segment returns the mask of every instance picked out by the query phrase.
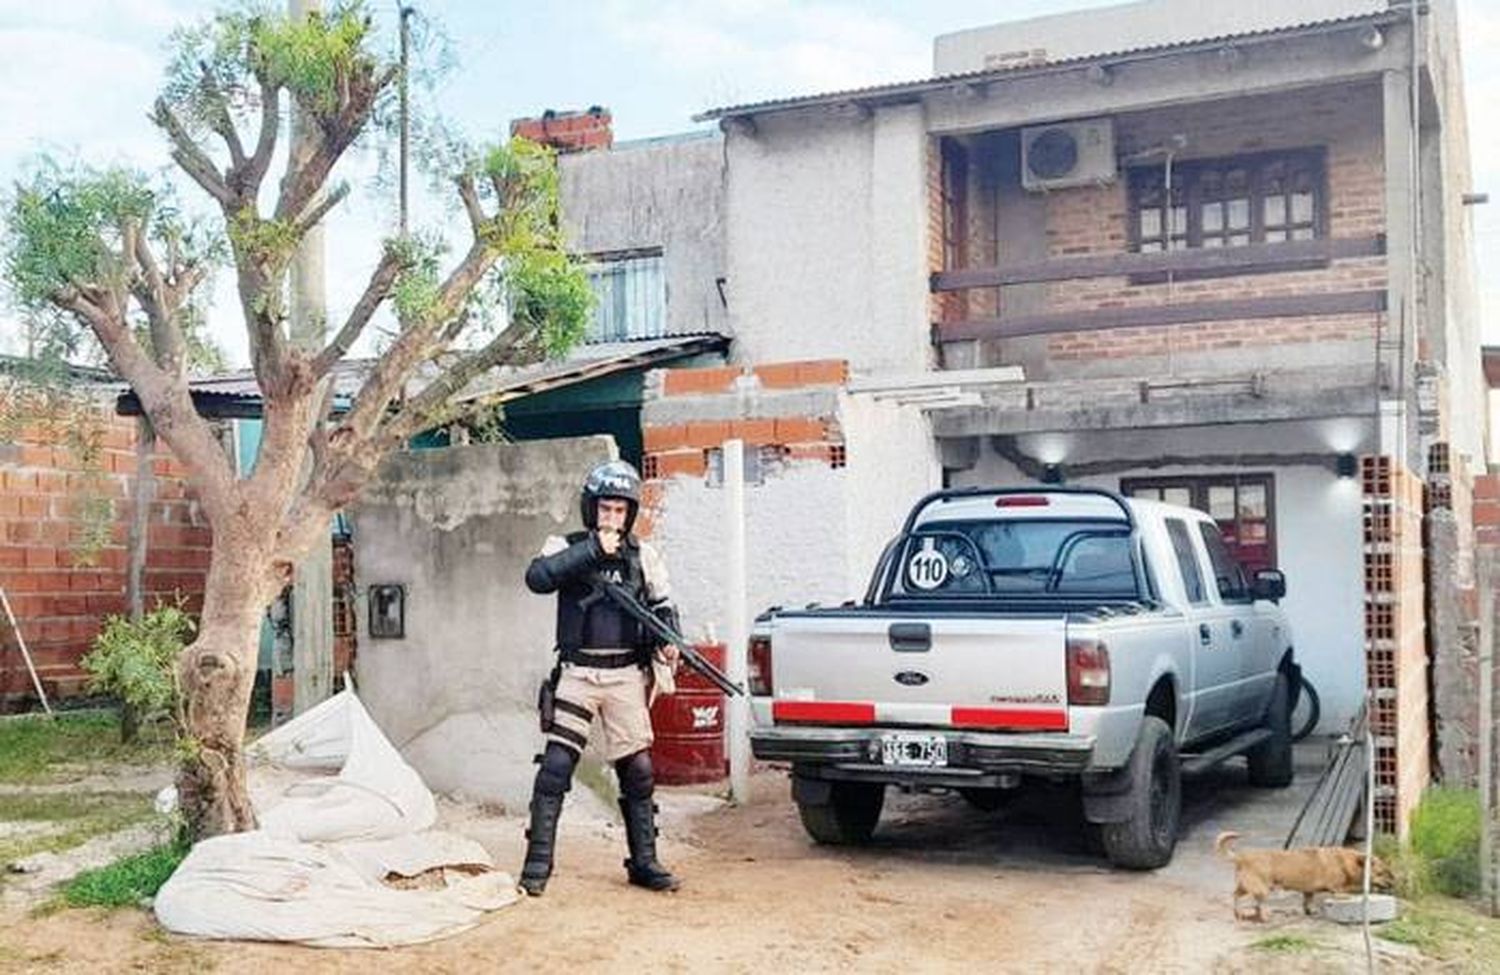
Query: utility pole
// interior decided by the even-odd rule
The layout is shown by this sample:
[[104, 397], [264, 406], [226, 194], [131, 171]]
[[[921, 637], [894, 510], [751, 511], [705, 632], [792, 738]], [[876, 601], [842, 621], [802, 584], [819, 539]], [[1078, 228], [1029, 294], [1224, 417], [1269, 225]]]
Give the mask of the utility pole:
[[[293, 675], [293, 711], [299, 715], [331, 695], [333, 680], [332, 584], [332, 534], [326, 531], [322, 539], [296, 567], [292, 589]], [[324, 289], [324, 232], [321, 224], [310, 228], [302, 239], [291, 268], [291, 343], [297, 347], [320, 349], [326, 338], [326, 305]], [[289, 168], [316, 149], [321, 136], [315, 121], [293, 104]], [[288, 0], [288, 13], [295, 21], [322, 14], [322, 0]], [[317, 198], [308, 205], [317, 206]]]
[[[746, 688], [749, 625], [747, 608], [744, 440], [732, 439], [722, 443], [722, 471], [725, 500], [726, 594], [726, 673], [731, 682]], [[751, 756], [749, 745], [749, 701], [744, 695], [730, 695], [726, 702], [727, 755], [729, 767], [731, 799], [738, 804], [748, 803]]]
[[408, 181], [409, 147], [409, 76], [410, 18], [415, 12], [414, 7], [402, 4], [399, 11], [400, 57], [399, 98], [399, 234], [404, 239], [408, 233]]

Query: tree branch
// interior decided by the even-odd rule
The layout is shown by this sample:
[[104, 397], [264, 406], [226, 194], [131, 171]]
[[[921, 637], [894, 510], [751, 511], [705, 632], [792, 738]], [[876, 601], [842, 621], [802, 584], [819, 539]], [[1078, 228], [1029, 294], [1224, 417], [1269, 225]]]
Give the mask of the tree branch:
[[456, 364], [406, 402], [397, 413], [386, 420], [381, 429], [403, 439], [431, 426], [435, 422], [449, 419], [446, 409], [453, 397], [462, 392], [471, 382], [499, 364], [528, 364], [541, 358], [541, 347], [528, 347], [526, 343], [536, 337], [537, 329], [533, 325], [513, 322], [479, 350]]
[[203, 90], [215, 100], [210, 126], [225, 142], [230, 155], [232, 171], [244, 166], [246, 158], [242, 143], [227, 106], [226, 99], [219, 87], [206, 63], [200, 61], [200, 66]]
[[78, 288], [67, 288], [51, 296], [54, 304], [77, 315], [91, 329], [109, 354], [112, 365], [132, 387], [157, 434], [169, 445], [178, 459], [189, 469], [211, 522], [217, 523], [230, 514], [234, 476], [224, 452], [205, 420], [195, 411], [186, 381], [159, 368], [136, 342], [122, 314], [112, 315]]
[[473, 234], [477, 240], [481, 236], [489, 223], [489, 219], [485, 214], [480, 203], [477, 190], [472, 176], [466, 173], [456, 178], [457, 189], [469, 218]]
[[152, 339], [152, 350], [155, 361], [170, 375], [181, 375], [186, 361], [182, 331], [176, 318], [183, 302], [201, 276], [201, 270], [193, 269], [177, 276], [177, 281], [171, 286], [164, 279], [158, 263], [144, 235], [136, 234], [134, 241], [134, 257], [144, 276], [144, 287], [136, 289], [137, 300], [146, 311]]
[[172, 156], [182, 169], [229, 213], [238, 208], [239, 196], [230, 188], [214, 163], [193, 140], [164, 98], [158, 98], [152, 120], [167, 133], [172, 143]]
[[377, 309], [389, 295], [401, 268], [401, 258], [388, 247], [372, 274], [367, 286], [338, 333], [325, 349], [318, 355], [313, 364], [314, 375], [321, 377], [327, 375], [337, 362], [347, 354]]
[[254, 153], [236, 174], [242, 192], [249, 198], [255, 198], [272, 160], [280, 124], [280, 88], [261, 78], [261, 126]]
[[349, 192], [348, 184], [343, 184], [323, 196], [310, 206], [308, 210], [297, 221], [295, 225], [295, 232], [299, 239], [320, 222], [325, 215], [346, 198]]

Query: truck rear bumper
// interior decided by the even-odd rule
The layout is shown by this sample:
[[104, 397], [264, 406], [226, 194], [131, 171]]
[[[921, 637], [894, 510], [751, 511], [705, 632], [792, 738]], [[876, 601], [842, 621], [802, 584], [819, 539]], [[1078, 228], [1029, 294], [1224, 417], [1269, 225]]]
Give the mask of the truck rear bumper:
[[764, 761], [786, 761], [815, 768], [820, 777], [896, 781], [927, 782], [936, 785], [985, 785], [991, 776], [1010, 774], [1079, 774], [1090, 767], [1097, 741], [1093, 735], [1042, 732], [1018, 734], [932, 730], [922, 729], [919, 733], [940, 735], [947, 740], [947, 765], [939, 767], [882, 764], [882, 737], [897, 729], [867, 728], [826, 728], [803, 726], [754, 727], [750, 733], [753, 756]]

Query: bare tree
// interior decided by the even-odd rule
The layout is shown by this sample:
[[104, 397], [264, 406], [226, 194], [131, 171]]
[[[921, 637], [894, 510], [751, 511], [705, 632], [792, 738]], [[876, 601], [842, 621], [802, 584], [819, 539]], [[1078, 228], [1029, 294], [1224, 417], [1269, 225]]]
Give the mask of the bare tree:
[[[415, 434], [456, 418], [458, 395], [496, 365], [529, 361], [563, 350], [580, 335], [590, 304], [586, 280], [565, 251], [558, 225], [556, 167], [548, 151], [523, 140], [459, 156], [450, 177], [468, 227], [468, 245], [451, 258], [435, 240], [403, 237], [387, 241], [356, 304], [323, 348], [301, 349], [288, 340], [287, 271], [301, 237], [344, 199], [348, 187], [330, 182], [337, 163], [357, 140], [376, 135], [373, 119], [394, 87], [397, 69], [375, 53], [369, 20], [356, 2], [296, 21], [270, 12], [225, 14], [175, 36], [177, 53], [151, 117], [166, 136], [174, 163], [212, 200], [233, 270], [264, 411], [264, 435], [255, 470], [241, 479], [206, 421], [196, 413], [182, 368], [184, 310], [211, 267], [215, 238], [187, 233], [175, 207], [137, 175], [117, 170], [47, 169], [19, 188], [7, 209], [6, 278], [19, 302], [91, 332], [136, 394], [155, 431], [183, 464], [213, 532], [213, 546], [198, 637], [184, 650], [179, 667], [189, 739], [177, 785], [189, 826], [197, 837], [254, 828], [241, 753], [262, 613], [309, 547], [326, 543], [329, 518], [360, 495], [383, 457]], [[334, 410], [332, 373], [384, 305], [397, 326], [346, 408]], [[317, 136], [303, 152], [293, 151], [278, 186], [263, 188], [290, 104], [314, 120]]]

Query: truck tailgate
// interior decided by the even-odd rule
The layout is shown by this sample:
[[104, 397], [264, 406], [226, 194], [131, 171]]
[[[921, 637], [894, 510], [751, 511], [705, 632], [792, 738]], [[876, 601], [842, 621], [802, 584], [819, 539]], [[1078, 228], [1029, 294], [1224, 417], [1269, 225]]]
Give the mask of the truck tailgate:
[[778, 616], [773, 631], [773, 672], [775, 692], [772, 714], [776, 723], [850, 724], [857, 723], [1022, 730], [1067, 730], [1066, 619], [969, 616], [919, 620], [897, 616], [849, 613]]

